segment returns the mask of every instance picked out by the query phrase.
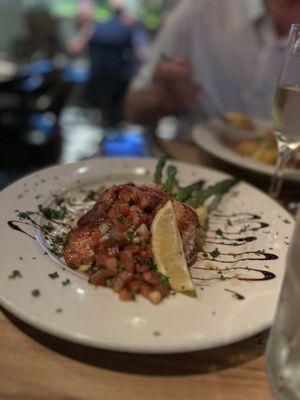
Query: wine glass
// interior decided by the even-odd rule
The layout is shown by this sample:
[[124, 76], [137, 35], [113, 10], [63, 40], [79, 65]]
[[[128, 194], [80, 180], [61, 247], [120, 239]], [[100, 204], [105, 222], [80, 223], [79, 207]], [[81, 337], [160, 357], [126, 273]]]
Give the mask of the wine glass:
[[285, 169], [293, 154], [300, 146], [300, 24], [293, 24], [291, 27], [288, 40], [284, 65], [280, 77], [277, 87], [273, 104], [274, 132], [277, 141], [278, 149], [278, 157], [276, 166], [269, 190], [269, 194], [274, 198], [278, 197], [282, 186]]

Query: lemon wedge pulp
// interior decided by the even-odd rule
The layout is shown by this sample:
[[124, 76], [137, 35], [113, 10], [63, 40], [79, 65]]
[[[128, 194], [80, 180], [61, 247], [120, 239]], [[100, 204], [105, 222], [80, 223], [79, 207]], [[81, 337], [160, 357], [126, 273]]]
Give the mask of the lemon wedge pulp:
[[183, 250], [182, 240], [177, 226], [175, 213], [171, 201], [168, 201], [156, 214], [151, 226], [152, 240], [152, 247], [153, 255], [159, 271], [169, 278], [170, 286], [175, 290], [181, 292], [190, 292], [195, 295], [195, 288], [191, 278]]

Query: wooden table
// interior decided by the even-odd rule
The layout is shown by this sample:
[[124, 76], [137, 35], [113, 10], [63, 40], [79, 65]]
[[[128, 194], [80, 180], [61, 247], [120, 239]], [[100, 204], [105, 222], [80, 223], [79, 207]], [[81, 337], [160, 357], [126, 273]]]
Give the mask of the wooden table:
[[[99, 350], [74, 344], [55, 338], [33, 328], [18, 320], [4, 310], [0, 311], [0, 400], [41, 400], [45, 399], [62, 400], [90, 400], [94, 399], [117, 400], [141, 400], [146, 399], [157, 400], [188, 400], [192, 399], [219, 400], [266, 400], [271, 399], [264, 364], [264, 353], [268, 332], [264, 332], [260, 335], [232, 345], [208, 351], [169, 355], [136, 355]], [[164, 143], [177, 159], [198, 163], [202, 160], [202, 156], [194, 145], [182, 145], [181, 142]]]

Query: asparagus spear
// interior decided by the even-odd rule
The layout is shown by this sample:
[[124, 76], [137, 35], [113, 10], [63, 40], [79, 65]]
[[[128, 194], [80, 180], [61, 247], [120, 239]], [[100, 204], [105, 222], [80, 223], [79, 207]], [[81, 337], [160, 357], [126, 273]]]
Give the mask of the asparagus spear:
[[200, 191], [202, 188], [205, 182], [204, 180], [200, 180], [196, 182], [195, 182], [192, 184], [182, 188], [181, 187], [175, 197], [176, 200], [184, 202], [188, 200], [192, 195], [194, 191]]
[[166, 161], [166, 157], [164, 156], [163, 156], [158, 161], [155, 172], [154, 177], [154, 183], [159, 184], [163, 183], [162, 182], [162, 175], [163, 169], [165, 165]]
[[177, 168], [173, 165], [169, 165], [167, 171], [167, 179], [165, 185], [166, 188], [168, 193], [171, 195], [175, 186], [176, 186], [176, 180]]
[[239, 181], [235, 179], [227, 179], [210, 186], [203, 190], [194, 192], [192, 196], [187, 202], [190, 205], [195, 208], [197, 208], [204, 204], [206, 200], [210, 197], [214, 195], [222, 195], [226, 193], [232, 187]]

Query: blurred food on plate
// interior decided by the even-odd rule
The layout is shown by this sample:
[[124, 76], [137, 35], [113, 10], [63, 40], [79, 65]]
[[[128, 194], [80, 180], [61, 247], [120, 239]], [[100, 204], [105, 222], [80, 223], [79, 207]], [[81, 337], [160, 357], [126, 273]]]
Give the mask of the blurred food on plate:
[[[224, 116], [234, 129], [239, 129], [239, 136], [238, 138], [235, 131], [231, 137], [227, 133], [226, 137], [227, 144], [235, 153], [266, 164], [276, 165], [276, 162], [278, 153], [276, 140], [273, 133], [273, 129], [265, 127], [254, 121], [247, 115], [234, 112], [229, 112]], [[292, 168], [300, 168], [300, 150], [295, 155], [289, 166]], [[243, 131], [248, 133], [243, 137]], [[249, 137], [249, 132], [251, 132], [251, 136]]]

